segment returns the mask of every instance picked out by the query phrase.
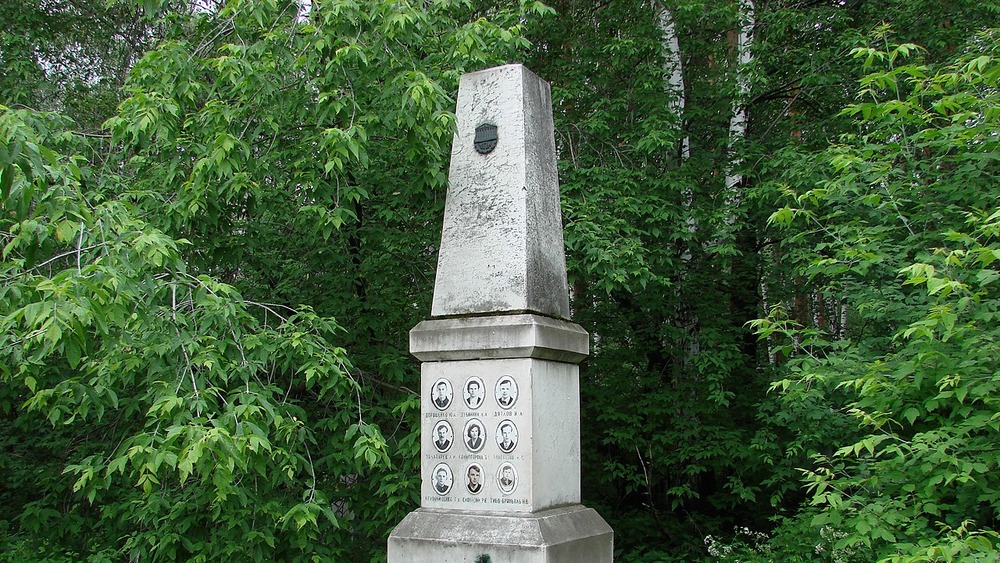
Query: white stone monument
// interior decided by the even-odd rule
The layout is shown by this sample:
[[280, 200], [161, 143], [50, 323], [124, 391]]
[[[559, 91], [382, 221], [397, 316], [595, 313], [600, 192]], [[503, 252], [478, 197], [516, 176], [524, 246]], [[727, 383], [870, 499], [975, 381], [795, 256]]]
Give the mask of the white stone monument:
[[580, 505], [580, 421], [578, 363], [589, 354], [588, 334], [570, 320], [550, 93], [548, 84], [522, 66], [513, 64], [463, 75], [461, 79], [448, 191], [431, 318], [416, 325], [410, 332], [410, 350], [421, 362], [421, 508], [409, 514], [389, 536], [388, 563], [421, 562], [448, 563], [611, 562], [614, 532], [596, 512]]

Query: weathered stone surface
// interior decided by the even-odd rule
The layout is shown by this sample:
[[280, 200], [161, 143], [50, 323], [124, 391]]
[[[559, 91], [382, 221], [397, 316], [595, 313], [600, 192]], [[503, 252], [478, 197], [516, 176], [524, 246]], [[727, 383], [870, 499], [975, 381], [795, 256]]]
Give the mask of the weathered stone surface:
[[582, 361], [589, 354], [589, 335], [578, 324], [533, 314], [514, 315], [465, 317], [427, 320], [420, 323], [410, 331], [410, 352], [422, 361], [463, 360], [493, 358], [535, 358], [574, 363]]
[[[418, 324], [410, 333], [410, 351], [421, 360], [421, 508], [407, 516], [388, 539], [388, 562], [571, 562], [606, 563], [612, 560], [613, 532], [595, 511], [580, 506], [580, 419], [578, 363], [589, 353], [589, 336], [580, 326], [570, 322], [549, 86], [520, 65], [509, 65], [462, 76], [457, 113], [458, 119], [431, 319]], [[474, 142], [477, 126], [496, 125], [496, 145], [485, 128], [478, 151]]]
[[613, 531], [594, 510], [577, 505], [526, 515], [478, 514], [422, 509], [409, 514], [393, 532], [389, 539], [388, 560], [401, 563], [475, 563], [485, 554], [494, 563], [573, 563], [610, 562], [613, 555]]
[[[431, 316], [443, 316], [498, 312], [531, 311], [561, 318], [569, 318], [568, 289], [566, 273], [549, 85], [521, 65], [513, 64], [472, 73], [462, 76], [457, 107], [457, 130], [453, 145], [446, 206]], [[498, 140], [495, 150], [481, 155], [474, 148], [475, 128], [484, 123], [496, 124]]]

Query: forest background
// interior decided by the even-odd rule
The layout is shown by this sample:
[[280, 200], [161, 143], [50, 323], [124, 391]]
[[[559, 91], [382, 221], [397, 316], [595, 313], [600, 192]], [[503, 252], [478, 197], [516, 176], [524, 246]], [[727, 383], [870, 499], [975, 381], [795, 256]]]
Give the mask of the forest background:
[[997, 561], [1000, 467], [1000, 270], [1000, 150], [1000, 7], [994, 0], [567, 0], [504, 2], [455, 0], [2, 0], [0, 18], [0, 561], [379, 561], [390, 529], [418, 504], [418, 363], [407, 355], [407, 330], [429, 314], [459, 75], [516, 60], [552, 83], [573, 317], [591, 333], [593, 353], [582, 369], [583, 498], [614, 527], [620, 561]]

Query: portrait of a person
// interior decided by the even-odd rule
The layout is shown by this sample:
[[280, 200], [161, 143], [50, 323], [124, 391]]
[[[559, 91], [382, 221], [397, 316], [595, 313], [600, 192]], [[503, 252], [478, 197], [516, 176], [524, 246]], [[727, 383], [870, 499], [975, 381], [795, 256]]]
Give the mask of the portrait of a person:
[[467, 382], [465, 388], [465, 401], [468, 408], [473, 409], [478, 409], [484, 401], [483, 384], [482, 380], [478, 377], [472, 377]]
[[479, 494], [482, 490], [483, 486], [482, 479], [482, 468], [477, 464], [471, 464], [467, 471], [467, 488], [470, 493], [475, 494]]
[[443, 453], [451, 448], [453, 432], [448, 422], [444, 421], [441, 421], [435, 426], [433, 435], [434, 437], [433, 443], [436, 450]]
[[503, 420], [498, 428], [497, 441], [498, 445], [503, 453], [509, 453], [517, 446], [517, 431], [515, 425], [509, 420]]
[[469, 450], [474, 453], [482, 449], [485, 443], [485, 439], [482, 425], [477, 419], [472, 419], [467, 423], [465, 431], [465, 441]]
[[447, 465], [443, 464], [439, 464], [434, 471], [434, 480], [433, 485], [434, 489], [438, 494], [442, 495], [446, 494], [450, 491], [452, 484], [451, 472]]
[[517, 397], [517, 387], [512, 377], [508, 376], [504, 376], [497, 382], [496, 393], [496, 399], [498, 404], [503, 408], [511, 408], [516, 401]]
[[504, 463], [498, 470], [497, 481], [501, 492], [508, 494], [512, 493], [516, 487], [516, 473], [512, 464], [508, 463]]
[[437, 380], [432, 388], [433, 402], [436, 408], [443, 410], [448, 408], [452, 401], [452, 390], [448, 381], [442, 378]]

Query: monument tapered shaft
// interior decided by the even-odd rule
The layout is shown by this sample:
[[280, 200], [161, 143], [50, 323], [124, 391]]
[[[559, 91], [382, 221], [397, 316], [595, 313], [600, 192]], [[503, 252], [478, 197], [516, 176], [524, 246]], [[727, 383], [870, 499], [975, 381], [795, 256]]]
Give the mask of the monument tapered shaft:
[[[432, 309], [432, 316], [528, 311], [569, 319], [569, 307], [549, 85], [521, 65], [507, 65], [462, 76], [456, 114], [460, 116], [452, 151], [448, 192]], [[495, 146], [485, 155], [475, 148], [476, 129], [495, 126]]]

